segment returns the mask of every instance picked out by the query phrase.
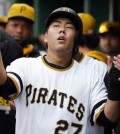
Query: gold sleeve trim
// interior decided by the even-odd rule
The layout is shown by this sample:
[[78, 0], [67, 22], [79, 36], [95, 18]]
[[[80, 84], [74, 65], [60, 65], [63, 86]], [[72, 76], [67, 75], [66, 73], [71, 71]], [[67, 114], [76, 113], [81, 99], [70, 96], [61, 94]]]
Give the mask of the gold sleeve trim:
[[[103, 108], [101, 108], [99, 112], [96, 114], [95, 118], [97, 121], [97, 119], [102, 111], [105, 109]], [[97, 123], [96, 124], [99, 126]]]

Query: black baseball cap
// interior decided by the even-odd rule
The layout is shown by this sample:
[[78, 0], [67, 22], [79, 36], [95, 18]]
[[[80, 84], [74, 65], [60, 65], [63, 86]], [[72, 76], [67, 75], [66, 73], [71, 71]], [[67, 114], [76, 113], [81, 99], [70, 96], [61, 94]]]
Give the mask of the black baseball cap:
[[82, 27], [82, 22], [80, 18], [74, 10], [68, 7], [61, 7], [59, 8], [58, 8], [49, 14], [46, 20], [45, 25], [45, 32], [47, 30], [52, 21], [60, 17], [65, 17], [69, 18], [72, 22], [76, 29], [77, 30], [79, 30], [82, 35], [82, 29], [83, 25]]

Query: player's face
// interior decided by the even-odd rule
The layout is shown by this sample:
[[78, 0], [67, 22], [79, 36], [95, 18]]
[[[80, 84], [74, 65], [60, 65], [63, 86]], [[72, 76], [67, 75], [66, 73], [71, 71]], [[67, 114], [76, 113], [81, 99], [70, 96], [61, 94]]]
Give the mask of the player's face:
[[55, 52], [62, 54], [62, 55], [70, 53], [71, 54], [73, 49], [74, 43], [74, 39], [76, 34], [76, 30], [73, 24], [72, 23], [69, 19], [65, 18], [62, 17], [62, 18], [55, 19], [50, 25], [46, 33], [45, 34], [45, 41], [48, 45], [48, 53], [50, 52], [54, 53], [53, 52], [57, 53]]
[[0, 29], [5, 30], [5, 25], [0, 25]]
[[16, 40], [21, 44], [27, 40], [29, 39], [27, 38], [30, 38], [32, 31], [32, 26], [29, 22], [22, 18], [12, 18], [14, 19], [10, 19], [6, 27], [6, 32], [8, 33]]
[[111, 56], [114, 55], [117, 50], [120, 46], [120, 38], [116, 36], [111, 36], [106, 34], [106, 35], [101, 36], [100, 39], [100, 47], [102, 51]]

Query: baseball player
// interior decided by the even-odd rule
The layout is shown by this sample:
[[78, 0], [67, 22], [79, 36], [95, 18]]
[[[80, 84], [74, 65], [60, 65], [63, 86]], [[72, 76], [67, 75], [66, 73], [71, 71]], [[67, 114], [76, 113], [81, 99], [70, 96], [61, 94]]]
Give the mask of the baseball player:
[[34, 16], [35, 12], [33, 7], [29, 6], [28, 4], [22, 3], [15, 3], [14, 5], [13, 3], [9, 10], [7, 15], [8, 21], [6, 26], [5, 31], [11, 35], [20, 45], [23, 49], [23, 53], [24, 57], [36, 57], [40, 55], [39, 50], [38, 52], [37, 46], [30, 41], [32, 37], [32, 30], [34, 22]]
[[93, 58], [103, 62], [107, 64], [107, 56], [102, 52], [95, 49], [99, 46], [99, 37], [97, 33], [96, 26], [96, 21], [94, 17], [95, 16], [90, 15], [92, 14], [86, 13], [78, 13], [78, 15], [81, 19], [83, 24], [83, 36], [79, 45], [79, 51], [82, 52], [88, 56], [89, 56]]
[[[62, 7], [53, 11], [48, 17], [46, 21], [45, 37], [45, 41], [48, 46], [48, 53], [44, 56], [40, 56], [36, 58], [22, 58], [15, 61], [9, 66], [7, 67], [6, 72], [2, 64], [2, 58], [0, 55], [0, 68], [1, 66], [0, 75], [0, 85], [4, 88], [0, 89], [0, 93], [4, 98], [8, 99], [15, 99], [16, 111], [16, 134], [34, 134], [32, 133], [39, 134], [61, 134], [59, 133], [68, 134], [89, 134], [90, 126], [90, 118], [92, 124], [96, 123], [105, 126], [114, 127], [119, 117], [120, 110], [118, 93], [119, 85], [118, 81], [115, 81], [116, 83], [112, 80], [113, 73], [114, 72], [110, 71], [110, 92], [108, 93], [109, 99], [107, 99], [106, 87], [104, 86], [103, 81], [96, 72], [84, 65], [79, 64], [79, 63], [71, 58], [75, 55], [77, 50], [78, 40], [82, 33], [82, 24], [80, 19], [75, 11], [67, 7]], [[8, 90], [3, 90], [6, 86]], [[113, 86], [116, 84], [116, 87]], [[111, 100], [114, 99], [115, 101]]]

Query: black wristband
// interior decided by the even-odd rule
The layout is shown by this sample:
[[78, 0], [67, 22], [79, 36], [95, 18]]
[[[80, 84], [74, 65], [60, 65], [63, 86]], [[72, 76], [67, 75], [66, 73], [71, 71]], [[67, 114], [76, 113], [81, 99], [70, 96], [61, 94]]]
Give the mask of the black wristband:
[[109, 72], [109, 81], [108, 94], [108, 98], [111, 100], [120, 100], [120, 81], [118, 81], [118, 79], [120, 76], [120, 70], [119, 70], [113, 66], [112, 67]]

